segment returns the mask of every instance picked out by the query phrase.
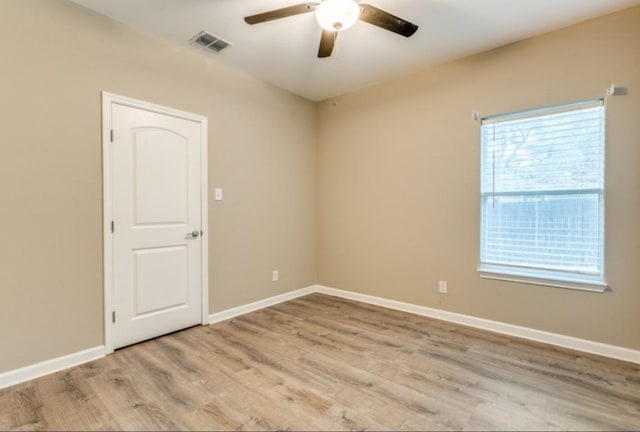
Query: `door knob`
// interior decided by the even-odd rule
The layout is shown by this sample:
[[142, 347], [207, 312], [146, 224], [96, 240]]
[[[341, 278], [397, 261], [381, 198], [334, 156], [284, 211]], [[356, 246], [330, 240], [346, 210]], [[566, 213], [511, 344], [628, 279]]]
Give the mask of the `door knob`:
[[195, 230], [190, 233], [187, 233], [188, 238], [189, 237], [191, 237], [195, 238], [199, 236], [199, 231]]

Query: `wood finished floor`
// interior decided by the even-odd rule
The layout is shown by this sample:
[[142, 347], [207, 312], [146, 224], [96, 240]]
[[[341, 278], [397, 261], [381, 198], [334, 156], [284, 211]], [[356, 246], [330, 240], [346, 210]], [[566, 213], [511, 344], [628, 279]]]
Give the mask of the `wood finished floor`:
[[117, 351], [111, 356], [0, 391], [0, 429], [99, 430], [269, 430], [278, 429], [307, 430], [636, 430], [640, 429], [640, 366], [535, 343], [325, 295], [314, 294], [210, 326], [196, 327]]

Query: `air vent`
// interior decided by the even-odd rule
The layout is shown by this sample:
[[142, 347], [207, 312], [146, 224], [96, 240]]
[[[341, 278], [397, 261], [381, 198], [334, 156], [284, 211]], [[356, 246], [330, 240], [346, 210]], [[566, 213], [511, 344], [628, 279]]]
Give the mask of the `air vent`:
[[195, 44], [217, 53], [230, 46], [232, 46], [232, 44], [216, 36], [210, 34], [205, 31], [200, 31], [197, 35], [193, 37], [190, 41]]

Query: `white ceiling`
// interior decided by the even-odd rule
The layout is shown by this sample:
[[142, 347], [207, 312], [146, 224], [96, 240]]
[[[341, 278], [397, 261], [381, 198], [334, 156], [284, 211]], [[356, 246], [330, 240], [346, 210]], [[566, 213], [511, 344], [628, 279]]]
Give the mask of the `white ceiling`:
[[[145, 32], [188, 48], [311, 100], [317, 101], [349, 92], [432, 65], [489, 49], [639, 4], [639, 0], [361, 0], [419, 25], [418, 31], [408, 39], [363, 22], [339, 34], [332, 56], [324, 59], [316, 58], [321, 32], [313, 13], [295, 16], [251, 26], [244, 22], [242, 17], [303, 2], [299, 0], [71, 0], [77, 3]], [[188, 41], [202, 29], [231, 42], [234, 46], [216, 54], [192, 45]]]

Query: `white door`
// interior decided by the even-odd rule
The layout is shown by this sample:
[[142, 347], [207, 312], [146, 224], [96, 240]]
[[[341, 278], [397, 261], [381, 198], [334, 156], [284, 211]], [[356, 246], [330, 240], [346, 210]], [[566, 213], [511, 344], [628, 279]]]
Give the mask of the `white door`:
[[200, 123], [186, 119], [139, 108], [112, 103], [112, 213], [113, 223], [112, 298], [113, 302], [112, 333], [113, 348], [117, 348], [202, 323], [201, 198], [201, 147], [203, 142]]

